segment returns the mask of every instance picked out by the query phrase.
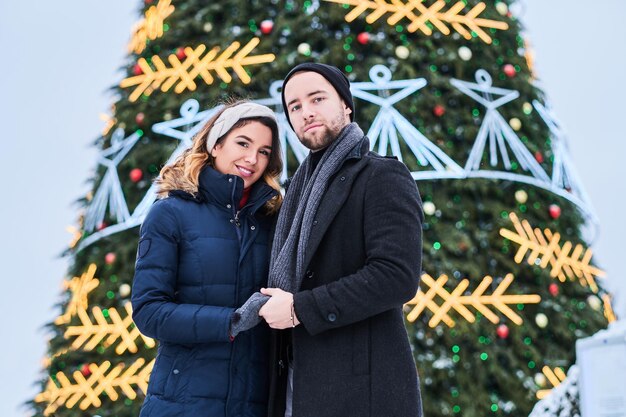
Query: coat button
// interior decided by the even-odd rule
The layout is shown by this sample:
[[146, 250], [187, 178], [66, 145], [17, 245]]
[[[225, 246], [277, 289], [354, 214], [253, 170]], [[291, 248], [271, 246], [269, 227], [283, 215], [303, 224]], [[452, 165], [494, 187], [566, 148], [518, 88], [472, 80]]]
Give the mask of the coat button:
[[345, 176], [341, 176], [343, 177], [340, 177], [340, 181], [345, 181], [346, 177]]
[[228, 182], [232, 183], [233, 179], [231, 177], [230, 179], [229, 177]]
[[230, 209], [231, 208], [231, 204], [227, 204], [226, 207]]
[[174, 369], [173, 372], [175, 375], [179, 374], [180, 371], [178, 369]]
[[328, 321], [332, 322], [336, 321], [336, 314], [332, 313], [329, 313], [327, 317]]
[[313, 278], [314, 274], [314, 272], [310, 270], [307, 270], [305, 274], [306, 278]]
[[315, 219], [313, 222], [313, 225], [317, 225], [318, 223], [317, 219], [316, 221]]
[[230, 223], [234, 223], [234, 219], [230, 219]]
[[250, 227], [252, 231], [253, 229], [253, 232], [256, 228], [254, 225]]

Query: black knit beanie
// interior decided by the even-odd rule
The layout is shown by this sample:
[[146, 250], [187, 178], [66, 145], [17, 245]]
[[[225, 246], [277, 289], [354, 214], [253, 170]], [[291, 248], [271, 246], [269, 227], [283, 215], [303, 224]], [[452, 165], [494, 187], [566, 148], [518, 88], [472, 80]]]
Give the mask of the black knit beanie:
[[354, 121], [354, 107], [353, 98], [350, 89], [350, 83], [346, 76], [337, 67], [319, 63], [302, 63], [293, 68], [287, 75], [283, 82], [281, 96], [283, 108], [288, 121], [291, 127], [292, 127], [284, 96], [285, 86], [289, 79], [295, 74], [299, 72], [315, 72], [321, 75], [332, 85], [348, 107], [352, 110], [351, 114], [349, 115], [350, 121]]

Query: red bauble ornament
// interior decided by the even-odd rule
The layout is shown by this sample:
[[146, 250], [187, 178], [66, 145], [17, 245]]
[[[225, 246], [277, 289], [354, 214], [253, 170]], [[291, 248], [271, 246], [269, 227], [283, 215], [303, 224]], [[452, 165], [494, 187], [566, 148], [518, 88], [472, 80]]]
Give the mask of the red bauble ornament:
[[134, 75], [139, 75], [143, 74], [143, 70], [142, 69], [139, 65], [140, 64], [136, 64], [133, 66], [133, 70], [132, 70]]
[[436, 117], [440, 117], [444, 115], [446, 111], [445, 107], [441, 105], [437, 104], [433, 109], [433, 113]]
[[138, 125], [142, 125], [145, 119], [145, 114], [142, 112], [140, 112], [136, 115], [135, 120]]
[[542, 153], [538, 151], [536, 151], [534, 155], [537, 162], [542, 163], [544, 162], [544, 157]]
[[555, 283], [551, 283], [549, 286], [549, 290], [550, 294], [554, 297], [558, 295], [559, 291], [558, 285]]
[[260, 29], [262, 34], [267, 35], [271, 33], [273, 29], [274, 23], [273, 21], [269, 20], [263, 20], [260, 24]]
[[509, 64], [505, 64], [503, 67], [503, 71], [507, 77], [511, 78], [515, 77], [517, 73], [515, 68], [513, 65]]
[[502, 339], [504, 339], [508, 338], [509, 334], [509, 330], [508, 326], [504, 324], [500, 324], [497, 328], [496, 332], [498, 337]]
[[178, 59], [181, 60], [185, 59], [187, 55], [186, 56], [185, 48], [181, 47], [177, 48], [177, 49], [175, 54]]
[[130, 170], [129, 176], [132, 182], [136, 183], [140, 181], [143, 177], [143, 173], [141, 169], [137, 168]]
[[105, 263], [109, 265], [115, 262], [116, 258], [116, 254], [112, 252], [110, 252], [105, 255]]
[[560, 217], [561, 213], [561, 209], [558, 205], [554, 204], [551, 204], [549, 207], [549, 213], [552, 218], [556, 220], [557, 219]]
[[80, 372], [81, 372], [83, 376], [88, 377], [91, 375], [91, 371], [89, 368], [89, 364], [84, 364], [81, 368]]
[[365, 32], [362, 32], [357, 35], [357, 41], [362, 44], [364, 45], [368, 43], [370, 38], [370, 37], [369, 33]]

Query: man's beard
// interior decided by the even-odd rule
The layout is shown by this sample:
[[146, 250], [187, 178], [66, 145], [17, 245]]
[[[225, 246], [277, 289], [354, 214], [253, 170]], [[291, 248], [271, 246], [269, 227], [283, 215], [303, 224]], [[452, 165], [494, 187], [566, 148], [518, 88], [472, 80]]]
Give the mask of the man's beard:
[[321, 126], [323, 127], [317, 129], [318, 131], [311, 136], [307, 137], [305, 132], [304, 137], [300, 138], [301, 143], [307, 148], [313, 151], [316, 151], [324, 148], [331, 144], [337, 137], [338, 132], [335, 133], [326, 126]]
[[304, 146], [313, 151], [315, 151], [323, 149], [330, 145], [339, 135], [342, 130], [345, 126], [345, 116], [341, 113], [331, 122], [329, 126], [325, 124], [322, 127], [318, 128], [316, 132], [312, 132], [312, 136], [307, 137], [306, 133], [299, 139]]

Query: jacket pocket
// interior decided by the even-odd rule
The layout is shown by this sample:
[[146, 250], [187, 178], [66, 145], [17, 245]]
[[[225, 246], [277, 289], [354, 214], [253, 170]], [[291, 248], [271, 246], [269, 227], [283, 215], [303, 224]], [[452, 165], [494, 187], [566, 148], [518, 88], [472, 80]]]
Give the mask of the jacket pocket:
[[158, 395], [167, 400], [179, 400], [181, 395], [178, 393], [180, 387], [186, 385], [180, 381], [188, 377], [188, 369], [190, 365], [190, 349], [182, 345], [172, 344], [163, 344], [157, 356], [154, 368], [151, 374], [149, 385], [149, 393]]
[[353, 325], [352, 350], [352, 366], [354, 375], [370, 375], [370, 353], [371, 349], [369, 320], [366, 320]]

